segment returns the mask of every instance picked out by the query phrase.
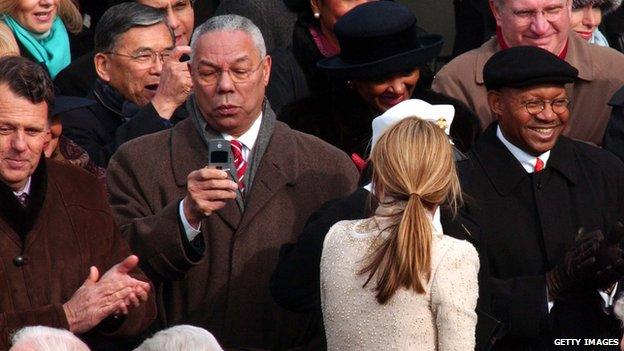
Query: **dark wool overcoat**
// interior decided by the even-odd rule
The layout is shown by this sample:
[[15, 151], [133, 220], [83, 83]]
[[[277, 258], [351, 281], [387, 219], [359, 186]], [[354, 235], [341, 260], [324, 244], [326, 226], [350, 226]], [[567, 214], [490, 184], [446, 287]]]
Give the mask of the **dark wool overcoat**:
[[[282, 309], [272, 300], [269, 291], [269, 277], [277, 263], [279, 249], [282, 244], [295, 241], [309, 216], [327, 200], [346, 195], [355, 189], [358, 175], [354, 165], [344, 153], [312, 136], [292, 130], [282, 122], [276, 122], [273, 133], [255, 174], [252, 187], [246, 195], [245, 212], [241, 212], [236, 202], [230, 200], [225, 207], [202, 221], [201, 228], [205, 249], [197, 260], [188, 255], [180, 229], [178, 207], [185, 194], [188, 173], [206, 166], [207, 149], [191, 118], [187, 118], [172, 129], [136, 139], [123, 145], [111, 160], [108, 171], [108, 181], [112, 204], [123, 233], [129, 240], [133, 250], [140, 255], [146, 270], [157, 286], [160, 328], [187, 322], [210, 330], [225, 348], [242, 348], [287, 349], [303, 343], [311, 315], [295, 315]], [[274, 113], [265, 107], [264, 116]]]
[[492, 314], [504, 323], [506, 335], [497, 342], [495, 350], [541, 350], [558, 349], [553, 343], [553, 338], [618, 338], [622, 336], [617, 322], [603, 311], [601, 299], [596, 289], [586, 288], [555, 301], [550, 314], [547, 308], [545, 274], [562, 260], [566, 251], [572, 243], [580, 226], [589, 230], [600, 229], [605, 233], [624, 213], [624, 165], [613, 155], [601, 149], [561, 136], [552, 150], [545, 169], [536, 173], [529, 174], [496, 136], [496, 122], [479, 139], [469, 154], [469, 159], [458, 162], [458, 168], [466, 202], [462, 212], [474, 220], [481, 228], [479, 254], [487, 261], [490, 277]]
[[[14, 330], [31, 325], [43, 325], [58, 328], [69, 328], [62, 304], [68, 301], [89, 275], [89, 266], [97, 266], [101, 275], [130, 254], [128, 244], [121, 238], [103, 189], [94, 176], [77, 167], [49, 160], [41, 162], [31, 179], [31, 201], [27, 211], [23, 209], [10, 189], [2, 184], [0, 191], [0, 350], [9, 349], [8, 338]], [[152, 294], [148, 302], [131, 311], [117, 330], [97, 326], [94, 331], [107, 337], [117, 335], [135, 335], [146, 329], [156, 317], [155, 299]], [[87, 335], [86, 340], [94, 350], [98, 344], [89, 343], [89, 339], [97, 341], [97, 336]], [[148, 281], [141, 271], [132, 274], [135, 278]]]

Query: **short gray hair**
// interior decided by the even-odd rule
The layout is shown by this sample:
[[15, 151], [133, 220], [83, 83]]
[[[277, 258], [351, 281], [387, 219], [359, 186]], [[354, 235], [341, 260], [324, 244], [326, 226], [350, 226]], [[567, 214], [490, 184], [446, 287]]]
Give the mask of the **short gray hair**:
[[214, 351], [223, 351], [219, 344], [212, 334], [202, 328], [189, 325], [179, 325], [158, 332], [151, 338], [147, 339], [138, 347], [133, 351], [151, 351], [174, 350]]
[[77, 337], [66, 329], [59, 329], [43, 326], [29, 326], [21, 329], [14, 333], [11, 338], [11, 342], [13, 346], [10, 350], [19, 349], [19, 344], [31, 346], [35, 351], [56, 351], [60, 350], [67, 351], [90, 351], [89, 347]]
[[174, 34], [167, 24], [166, 19], [166, 12], [161, 9], [154, 8], [133, 2], [125, 2], [120, 4], [110, 7], [101, 17], [96, 27], [94, 37], [94, 48], [96, 53], [102, 53], [114, 50], [118, 38], [129, 30], [136, 27], [147, 27], [162, 23], [166, 24], [173, 40]]
[[209, 32], [222, 31], [242, 31], [246, 33], [250, 36], [258, 51], [262, 60], [266, 55], [266, 46], [260, 29], [249, 19], [242, 16], [231, 14], [216, 16], [209, 19], [198, 27], [195, 30], [192, 37], [191, 44], [192, 53], [191, 58], [195, 54], [197, 43], [200, 37]]

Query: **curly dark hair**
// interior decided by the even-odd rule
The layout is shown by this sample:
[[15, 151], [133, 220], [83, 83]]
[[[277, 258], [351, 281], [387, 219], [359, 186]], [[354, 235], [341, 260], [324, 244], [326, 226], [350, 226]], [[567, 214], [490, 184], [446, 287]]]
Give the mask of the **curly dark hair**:
[[54, 105], [54, 87], [51, 79], [45, 69], [40, 65], [30, 60], [20, 56], [7, 56], [0, 58], [0, 84], [6, 84], [13, 93], [20, 97], [26, 98], [31, 102], [35, 104], [43, 102], [47, 103], [49, 115], [50, 115]]

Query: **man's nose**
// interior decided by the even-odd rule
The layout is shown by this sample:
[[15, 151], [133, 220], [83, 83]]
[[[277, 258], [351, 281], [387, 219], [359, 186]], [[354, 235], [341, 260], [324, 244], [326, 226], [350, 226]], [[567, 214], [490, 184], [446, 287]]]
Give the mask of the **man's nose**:
[[538, 119], [544, 122], [550, 122], [558, 119], [559, 118], [558, 114], [555, 113], [552, 107], [551, 103], [545, 102], [544, 110], [535, 116]]
[[221, 71], [218, 77], [217, 86], [219, 92], [222, 93], [227, 93], [233, 91], [234, 91], [234, 83], [230, 75], [230, 71], [228, 70], [224, 70], [222, 71]]
[[551, 26], [550, 22], [545, 18], [544, 14], [540, 11], [538, 11], [533, 19], [532, 23], [531, 24], [531, 30], [536, 34], [541, 36], [542, 35], [546, 34]]
[[11, 141], [11, 145], [12, 149], [18, 152], [22, 152], [26, 150], [27, 149], [27, 145], [25, 133], [22, 131], [16, 131], [12, 134]]

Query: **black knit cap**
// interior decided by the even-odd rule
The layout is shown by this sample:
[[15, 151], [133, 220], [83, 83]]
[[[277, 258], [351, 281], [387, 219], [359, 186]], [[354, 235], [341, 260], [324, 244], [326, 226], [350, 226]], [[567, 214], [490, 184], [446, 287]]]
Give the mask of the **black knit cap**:
[[497, 52], [486, 63], [484, 67], [483, 74], [484, 82], [487, 90], [497, 90], [504, 87], [519, 88], [543, 84], [561, 84], [572, 83], [578, 75], [578, 70], [557, 56], [546, 50], [533, 46], [517, 46]]

